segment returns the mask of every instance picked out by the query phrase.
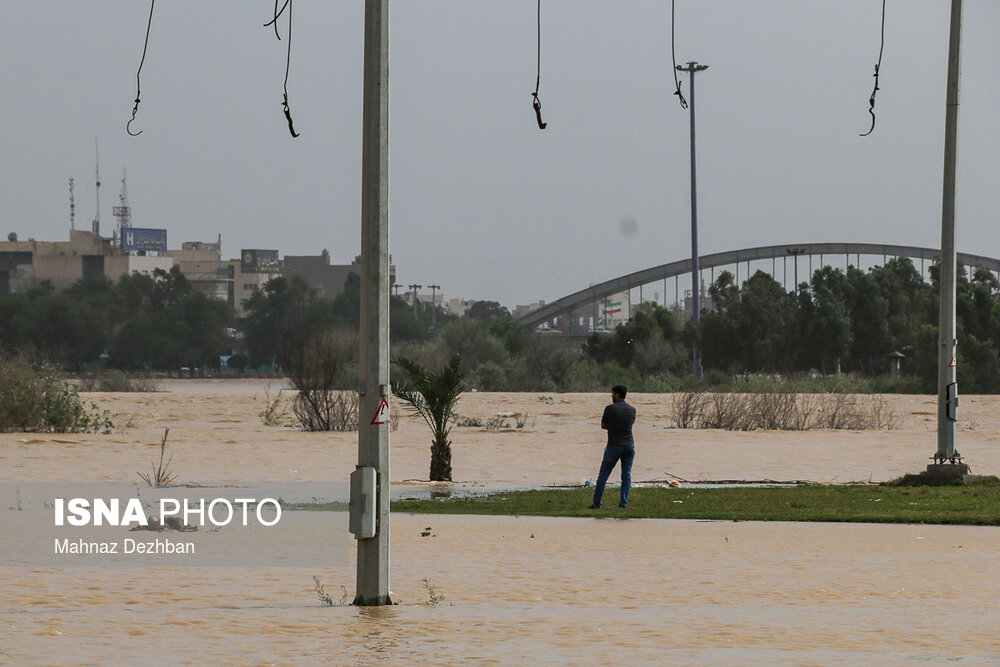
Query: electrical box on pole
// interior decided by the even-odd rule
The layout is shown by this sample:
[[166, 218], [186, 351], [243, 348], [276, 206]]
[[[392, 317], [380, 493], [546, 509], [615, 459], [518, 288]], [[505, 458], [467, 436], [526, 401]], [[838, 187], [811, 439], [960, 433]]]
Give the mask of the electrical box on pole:
[[957, 382], [953, 382], [948, 385], [946, 391], [946, 410], [945, 415], [948, 420], [952, 422], [957, 422], [957, 411], [959, 400], [957, 389]]
[[376, 502], [377, 488], [375, 467], [357, 467], [350, 477], [350, 509], [349, 530], [358, 539], [367, 539], [376, 536]]

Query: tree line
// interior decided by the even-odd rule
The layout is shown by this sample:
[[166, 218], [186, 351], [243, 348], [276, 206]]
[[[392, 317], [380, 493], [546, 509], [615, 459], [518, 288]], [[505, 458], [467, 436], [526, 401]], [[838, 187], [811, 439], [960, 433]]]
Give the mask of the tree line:
[[[692, 343], [699, 345], [707, 378], [700, 384], [729, 385], [737, 378], [759, 373], [804, 378], [845, 374], [878, 379], [878, 390], [932, 392], [936, 391], [938, 295], [937, 266], [932, 268], [927, 282], [907, 258], [898, 258], [866, 271], [825, 266], [791, 292], [761, 270], [740, 284], [725, 270], [712, 284], [698, 326], [681, 310], [646, 302], [633, 308], [631, 319], [609, 334], [594, 334], [581, 346], [572, 346], [562, 335], [540, 335], [514, 322], [506, 308], [493, 301], [476, 302], [464, 318], [439, 310], [432, 319], [428, 304], [412, 305], [393, 295], [390, 304], [392, 355], [406, 357], [431, 369], [444, 367], [457, 352], [469, 373], [468, 386], [481, 391], [596, 391], [621, 383], [636, 391], [678, 391], [698, 386], [690, 377]], [[172, 371], [182, 368], [218, 367], [221, 356], [232, 355], [230, 367], [280, 369], [295, 346], [334, 330], [357, 334], [360, 312], [360, 279], [351, 274], [343, 292], [334, 299], [324, 298], [298, 277], [276, 277], [245, 301], [243, 317], [235, 317], [225, 303], [196, 291], [176, 268], [149, 276], [135, 274], [117, 279], [85, 279], [59, 294], [48, 286], [0, 296], [0, 345], [6, 353], [32, 348], [70, 372], [100, 365], [131, 371]], [[1000, 284], [989, 270], [960, 268], [957, 290], [959, 380], [964, 393], [1000, 391]], [[343, 388], [354, 387], [357, 343], [344, 362]], [[892, 351], [903, 354], [900, 378], [890, 372]]]
[[[851, 267], [844, 271], [827, 266], [817, 271], [793, 293], [786, 293], [768, 274], [758, 272], [737, 289], [729, 275], [721, 275], [710, 291], [716, 308], [703, 319], [699, 340], [713, 352], [712, 368], [783, 373], [817, 371], [828, 374], [840, 370], [870, 377], [885, 373], [892, 363], [885, 355], [896, 352], [903, 353], [902, 370], [914, 390], [932, 393], [936, 391], [938, 359], [939, 266], [930, 267], [930, 281], [925, 281], [908, 258], [896, 258], [866, 271]], [[1000, 390], [1000, 283], [988, 269], [959, 267], [956, 297], [959, 381], [965, 393], [993, 393]]]
[[214, 357], [217, 366], [219, 353], [227, 349], [227, 328], [232, 325], [227, 304], [195, 290], [176, 267], [168, 272], [159, 270], [152, 276], [137, 274], [122, 276], [115, 283], [103, 277], [79, 280], [64, 292], [56, 292], [48, 283], [22, 293], [10, 293], [0, 296], [0, 345], [6, 353], [27, 350], [36, 352], [67, 370], [80, 370], [105, 365], [131, 370], [174, 370], [185, 366], [199, 367]]
[[[650, 304], [640, 305], [630, 320], [609, 337], [592, 337], [584, 350], [593, 360], [613, 360], [647, 378], [663, 367], [679, 374], [690, 368], [690, 344], [697, 342], [702, 352], [703, 365], [710, 381], [721, 382], [740, 374], [825, 375], [848, 373], [867, 378], [884, 377], [893, 371], [892, 353], [902, 354], [900, 378], [880, 385], [889, 389], [935, 393], [938, 360], [939, 272], [937, 265], [930, 268], [930, 281], [925, 281], [908, 258], [896, 258], [866, 271], [850, 266], [846, 271], [826, 266], [814, 272], [811, 279], [790, 292], [766, 272], [758, 271], [739, 286], [730, 272], [724, 270], [709, 288], [710, 303], [697, 327], [682, 314]], [[965, 393], [995, 393], [1000, 389], [1000, 283], [988, 269], [958, 267], [957, 306], [959, 382]]]

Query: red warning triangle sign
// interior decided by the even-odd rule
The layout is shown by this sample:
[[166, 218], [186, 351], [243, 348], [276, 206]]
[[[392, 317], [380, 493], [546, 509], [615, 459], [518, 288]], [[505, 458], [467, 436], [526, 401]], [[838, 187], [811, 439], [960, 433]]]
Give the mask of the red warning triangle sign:
[[949, 368], [953, 368], [957, 367], [957, 353], [953, 352], [952, 358], [950, 363], [949, 364]]
[[371, 421], [371, 425], [377, 425], [389, 423], [389, 406], [387, 397], [382, 397], [381, 401], [376, 412]]

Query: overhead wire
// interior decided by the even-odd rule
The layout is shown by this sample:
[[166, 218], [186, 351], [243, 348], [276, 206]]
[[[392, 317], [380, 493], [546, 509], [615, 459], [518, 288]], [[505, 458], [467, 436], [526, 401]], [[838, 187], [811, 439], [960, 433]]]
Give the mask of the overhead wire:
[[542, 120], [541, 111], [541, 104], [538, 96], [540, 84], [540, 64], [541, 32], [540, 7], [541, 0], [537, 0], [537, 37], [536, 60], [536, 86], [535, 90], [532, 94], [533, 99], [532, 105], [536, 115], [536, 120], [540, 130], [544, 130], [548, 124]]
[[292, 41], [292, 0], [286, 0], [279, 10], [278, 5], [279, 0], [275, 0], [273, 19], [264, 25], [264, 27], [273, 26], [277, 40], [281, 40], [277, 25], [277, 21], [287, 8], [288, 14], [288, 34], [286, 60], [286, 68], [283, 87], [283, 93], [282, 108], [287, 121], [289, 131], [293, 139], [301, 135], [295, 131], [288, 101], [288, 82], [290, 67], [290, 60]]
[[871, 127], [867, 132], [859, 135], [863, 137], [871, 134], [875, 127], [876, 118], [874, 111], [876, 95], [879, 89], [879, 81], [880, 69], [884, 47], [885, 27], [885, 16], [886, 0], [882, 0], [881, 32], [879, 56], [878, 61], [874, 68], [874, 77], [875, 81], [873, 90], [869, 100], [870, 105], [869, 110], [871, 117]]
[[141, 85], [140, 78], [141, 72], [147, 52], [153, 12], [155, 4], [155, 0], [151, 0], [150, 5], [150, 9], [142, 56], [136, 73], [137, 87], [137, 92], [131, 118], [128, 122], [126, 127], [127, 133], [131, 136], [139, 136], [143, 131], [133, 133], [131, 130], [131, 125], [135, 120], [140, 102], [141, 90]]
[[688, 109], [688, 104], [681, 90], [681, 85], [677, 73], [677, 64], [675, 50], [675, 0], [671, 0], [671, 49], [673, 69], [672, 69], [675, 81], [675, 90], [674, 95], [678, 96], [680, 105], [682, 109]]

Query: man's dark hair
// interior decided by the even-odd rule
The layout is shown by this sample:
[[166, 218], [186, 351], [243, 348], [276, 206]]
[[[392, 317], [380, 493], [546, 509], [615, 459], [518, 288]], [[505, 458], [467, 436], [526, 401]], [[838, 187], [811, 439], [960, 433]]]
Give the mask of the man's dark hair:
[[627, 388], [623, 385], [617, 385], [612, 388], [612, 393], [618, 396], [623, 399], [627, 396]]

